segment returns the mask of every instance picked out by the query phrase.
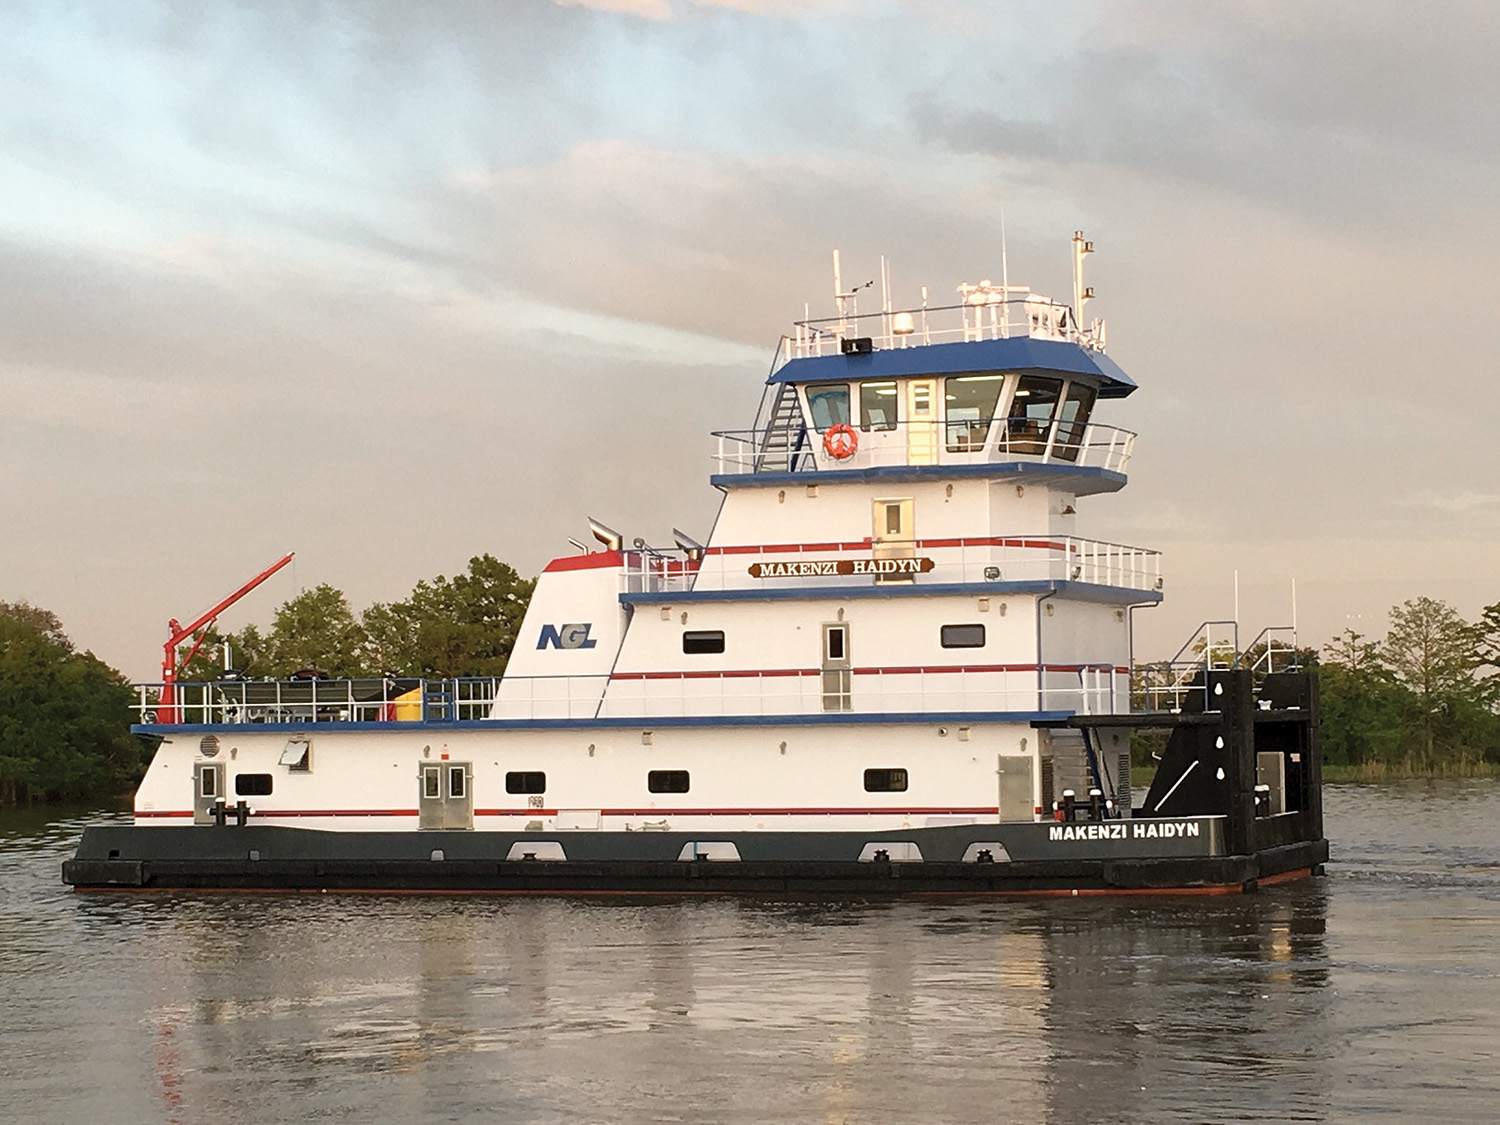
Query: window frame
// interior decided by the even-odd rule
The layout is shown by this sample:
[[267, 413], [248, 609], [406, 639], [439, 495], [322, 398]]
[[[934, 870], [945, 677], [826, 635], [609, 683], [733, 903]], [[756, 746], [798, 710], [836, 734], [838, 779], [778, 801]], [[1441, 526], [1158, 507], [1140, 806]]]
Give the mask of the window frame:
[[259, 797], [272, 795], [274, 784], [274, 776], [270, 773], [236, 773], [234, 780], [234, 792], [237, 797], [255, 796]]
[[[983, 622], [964, 622], [944, 624], [940, 626], [940, 646], [945, 649], [956, 649], [985, 648], [987, 643], [987, 631]], [[950, 630], [973, 630], [978, 629], [978, 642], [963, 640], [950, 640]]]
[[[878, 768], [866, 768], [863, 772], [864, 792], [879, 792], [905, 793], [909, 789], [909, 771], [903, 767], [880, 767]], [[873, 784], [883, 779], [884, 784]]]
[[[859, 383], [859, 429], [864, 432], [878, 432], [893, 431], [898, 428], [899, 404], [901, 400], [899, 384], [896, 380], [875, 380]], [[870, 405], [876, 405], [873, 399], [889, 397], [890, 413], [889, 421], [877, 422], [870, 420]], [[867, 406], [866, 391], [872, 392], [871, 401]], [[889, 392], [888, 396], [882, 392], [888, 388]]]
[[[689, 792], [691, 786], [690, 771], [683, 769], [647, 770], [647, 789], [649, 793], [664, 794], [684, 794]], [[681, 778], [681, 787], [676, 786], [677, 778]]]
[[[804, 393], [809, 425], [816, 432], [821, 433], [837, 425], [848, 425], [851, 417], [852, 398], [849, 381], [830, 381], [805, 384]], [[824, 425], [819, 424], [815, 403], [839, 388], [843, 390], [843, 418], [829, 417]]]
[[[702, 630], [683, 630], [681, 642], [683, 653], [689, 655], [711, 655], [724, 653], [726, 644], [725, 631], [721, 629], [706, 629]], [[707, 641], [708, 645], [704, 647], [689, 647], [690, 637], [696, 642]], [[717, 638], [717, 647], [712, 647], [713, 638]]]
[[523, 794], [530, 795], [546, 793], [546, 772], [539, 770], [519, 770], [517, 771], [507, 771], [505, 777], [505, 791], [509, 794]]

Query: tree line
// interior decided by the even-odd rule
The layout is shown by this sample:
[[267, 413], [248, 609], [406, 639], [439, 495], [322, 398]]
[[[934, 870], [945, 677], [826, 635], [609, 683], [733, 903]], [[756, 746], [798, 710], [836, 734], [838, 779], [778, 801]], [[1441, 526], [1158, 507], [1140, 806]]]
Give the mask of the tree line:
[[143, 746], [129, 731], [135, 693], [123, 676], [88, 652], [78, 653], [54, 613], [22, 602], [0, 602], [0, 807], [38, 800], [64, 801], [119, 794], [137, 782], [143, 765]]
[[1421, 596], [1391, 608], [1386, 636], [1379, 642], [1348, 628], [1316, 657], [1321, 707], [1321, 732], [1325, 761], [1334, 765], [1365, 766], [1377, 764], [1409, 773], [1464, 772], [1481, 763], [1500, 767], [1500, 602], [1487, 606], [1477, 621], [1466, 621], [1448, 602]]
[[[1443, 601], [1420, 597], [1391, 608], [1387, 634], [1377, 642], [1349, 628], [1321, 650], [1299, 649], [1299, 660], [1315, 668], [1321, 694], [1321, 732], [1326, 762], [1336, 766], [1382, 766], [1407, 773], [1465, 772], [1481, 764], [1500, 768], [1500, 602], [1485, 608], [1478, 621], [1469, 622]], [[472, 558], [465, 573], [417, 582], [407, 598], [354, 612], [343, 592], [325, 583], [298, 594], [277, 608], [267, 629], [252, 625], [232, 634], [206, 629], [196, 652], [179, 672], [182, 683], [223, 679], [226, 644], [233, 674], [248, 678], [282, 678], [302, 673], [348, 678], [389, 674], [430, 678], [502, 675], [535, 584], [489, 554]], [[125, 792], [138, 781], [144, 762], [142, 744], [129, 733], [137, 695], [122, 675], [88, 652], [77, 652], [54, 613], [22, 602], [0, 602], [0, 806], [35, 800], [77, 800]]]
[[[264, 631], [253, 624], [231, 634], [209, 627], [194, 638], [198, 648], [178, 671], [181, 683], [224, 679], [226, 646], [233, 674], [249, 678], [283, 678], [301, 673], [346, 678], [392, 674], [430, 678], [502, 675], [535, 583], [486, 553], [472, 558], [463, 574], [418, 581], [405, 600], [374, 604], [356, 616], [343, 592], [324, 583], [283, 602]], [[121, 674], [88, 652], [78, 653], [55, 614], [24, 602], [0, 602], [0, 807], [36, 801], [66, 801], [118, 796], [137, 784], [147, 759], [141, 741], [128, 730], [138, 720], [136, 691]]]
[[439, 678], [502, 675], [535, 584], [489, 554], [472, 557], [465, 573], [418, 581], [408, 597], [398, 602], [373, 604], [357, 616], [344, 593], [326, 582], [295, 596], [276, 609], [270, 627], [264, 631], [252, 623], [236, 633], [222, 633], [211, 627], [203, 633], [201, 646], [178, 674], [181, 682], [203, 682], [221, 679], [225, 673], [225, 645], [230, 669], [240, 677], [273, 679], [315, 674], [336, 678], [377, 677], [386, 674]]

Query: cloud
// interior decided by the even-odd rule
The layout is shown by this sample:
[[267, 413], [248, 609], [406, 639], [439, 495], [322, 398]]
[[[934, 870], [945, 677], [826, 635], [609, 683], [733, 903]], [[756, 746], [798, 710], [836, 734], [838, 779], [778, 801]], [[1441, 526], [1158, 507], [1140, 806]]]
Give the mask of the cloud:
[[[1107, 7], [1072, 52], [1038, 72], [989, 70], [990, 98], [961, 100], [942, 92], [913, 95], [913, 128], [955, 150], [1090, 176], [1128, 175], [1275, 206], [1284, 212], [1346, 227], [1439, 229], [1455, 222], [1454, 204], [1473, 216], [1488, 207], [1500, 138], [1500, 120], [1477, 120], [1471, 108], [1500, 96], [1500, 79], [1486, 61], [1500, 22], [1491, 6], [1455, 5], [1440, 19], [1413, 19], [1411, 8], [1389, 4], [1361, 5], [1357, 20], [1342, 6], [1140, 3]], [[1443, 184], [1444, 209], [1429, 206], [1435, 182]]]

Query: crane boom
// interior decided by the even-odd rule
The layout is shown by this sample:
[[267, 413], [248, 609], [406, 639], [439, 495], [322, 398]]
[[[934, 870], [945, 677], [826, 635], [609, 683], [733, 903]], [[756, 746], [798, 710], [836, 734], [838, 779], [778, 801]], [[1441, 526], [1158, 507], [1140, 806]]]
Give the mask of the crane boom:
[[[163, 681], [157, 716], [157, 723], [176, 723], [179, 719], [179, 709], [176, 698], [176, 684], [178, 663], [177, 649], [180, 644], [214, 621], [219, 614], [243, 598], [293, 560], [295, 552], [288, 552], [285, 556], [253, 578], [184, 627], [174, 618], [168, 621], [169, 636], [163, 647], [162, 675]], [[202, 643], [202, 638], [198, 637], [184, 664], [196, 654]]]

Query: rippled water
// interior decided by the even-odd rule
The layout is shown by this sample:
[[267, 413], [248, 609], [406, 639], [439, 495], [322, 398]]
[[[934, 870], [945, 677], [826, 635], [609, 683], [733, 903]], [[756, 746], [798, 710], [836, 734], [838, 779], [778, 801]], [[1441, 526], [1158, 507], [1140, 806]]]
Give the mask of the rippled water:
[[1335, 858], [1325, 878], [1242, 897], [911, 902], [624, 901], [376, 896], [71, 894], [58, 871], [87, 819], [0, 815], [0, 1118], [31, 1122], [378, 1121], [1049, 1121], [1364, 1120], [1496, 1121], [1500, 1109], [1500, 783], [1478, 782], [1329, 787], [1325, 801]]

